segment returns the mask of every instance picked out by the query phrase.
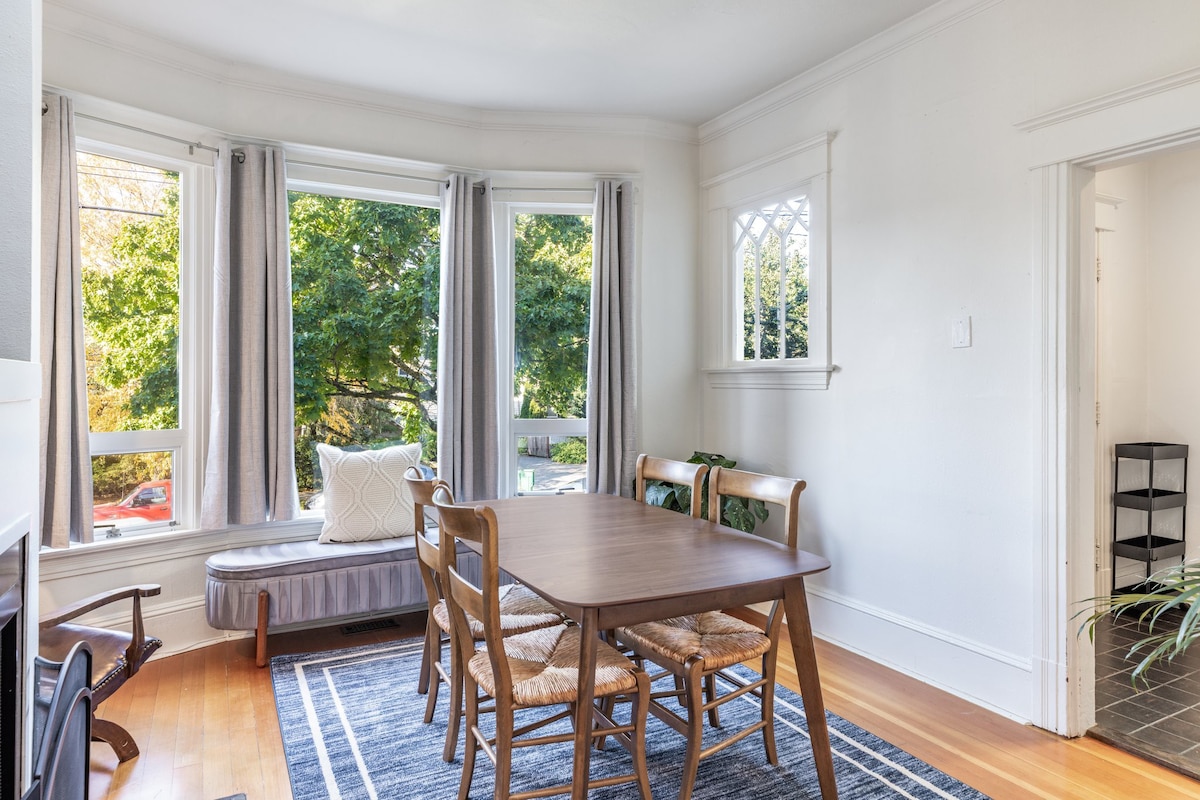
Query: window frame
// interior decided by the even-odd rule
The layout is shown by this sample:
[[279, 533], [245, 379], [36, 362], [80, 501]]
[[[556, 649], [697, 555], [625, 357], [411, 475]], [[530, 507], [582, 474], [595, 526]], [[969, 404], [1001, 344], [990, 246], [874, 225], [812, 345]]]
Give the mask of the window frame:
[[172, 459], [172, 521], [131, 526], [113, 525], [101, 540], [131, 538], [147, 535], [197, 529], [204, 467], [202, 461], [207, 432], [208, 386], [207, 371], [210, 322], [203, 310], [210, 307], [211, 285], [202, 264], [212, 262], [212, 217], [203, 210], [211, 206], [215, 196], [214, 175], [210, 152], [182, 154], [179, 145], [155, 136], [126, 132], [121, 136], [102, 136], [99, 127], [94, 132], [81, 123], [76, 138], [76, 151], [131, 162], [179, 173], [179, 309], [177, 365], [179, 380], [178, 427], [173, 429], [105, 432], [89, 432], [89, 457], [170, 451]]
[[[428, 176], [395, 174], [397, 170], [411, 170], [411, 164], [398, 165], [387, 159], [341, 157], [334, 160], [322, 152], [292, 146], [285, 148], [287, 177], [286, 191], [374, 202], [408, 205], [441, 210], [441, 187], [446, 179], [432, 174]], [[324, 520], [324, 509], [306, 509], [302, 507], [299, 511], [299, 518], [305, 520]]]
[[519, 214], [552, 214], [594, 216], [594, 187], [583, 188], [493, 189], [493, 219], [495, 248], [497, 379], [498, 383], [497, 404], [499, 467], [499, 491], [501, 498], [540, 492], [518, 492], [518, 464], [517, 439], [529, 436], [588, 436], [588, 418], [570, 419], [520, 419], [515, 416], [513, 389], [514, 383], [515, 314], [515, 224]]
[[[719, 324], [707, 331], [705, 375], [710, 388], [828, 389], [831, 373], [836, 370], [830, 359], [829, 296], [829, 183], [831, 134], [823, 134], [703, 182], [707, 223], [705, 251], [710, 278], [707, 307]], [[737, 302], [741, 299], [740, 268], [734, 258], [734, 228], [738, 217], [746, 212], [800, 196], [806, 196], [809, 204], [808, 319], [808, 356], [801, 358], [758, 360], [741, 358], [743, 311]]]

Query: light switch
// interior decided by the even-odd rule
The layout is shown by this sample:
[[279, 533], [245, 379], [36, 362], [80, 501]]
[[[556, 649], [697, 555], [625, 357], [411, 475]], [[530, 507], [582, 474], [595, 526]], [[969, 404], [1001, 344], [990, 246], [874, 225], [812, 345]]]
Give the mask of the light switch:
[[952, 348], [968, 348], [972, 346], [972, 327], [971, 316], [968, 314], [963, 314], [954, 319], [952, 326]]

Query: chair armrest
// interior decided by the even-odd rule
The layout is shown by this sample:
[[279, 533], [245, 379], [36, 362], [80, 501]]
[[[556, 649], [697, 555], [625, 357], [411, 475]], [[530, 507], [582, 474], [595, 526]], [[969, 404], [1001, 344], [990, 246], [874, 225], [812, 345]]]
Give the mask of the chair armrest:
[[70, 620], [108, 604], [130, 597], [135, 598], [134, 607], [135, 627], [140, 629], [140, 598], [159, 595], [161, 591], [160, 585], [135, 585], [112, 590], [89, 597], [41, 617], [39, 623], [39, 629], [46, 629]]

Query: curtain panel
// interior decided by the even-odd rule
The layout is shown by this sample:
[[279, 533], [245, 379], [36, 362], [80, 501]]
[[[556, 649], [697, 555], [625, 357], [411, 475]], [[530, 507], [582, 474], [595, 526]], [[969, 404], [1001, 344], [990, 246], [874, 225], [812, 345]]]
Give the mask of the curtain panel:
[[497, 361], [492, 205], [490, 180], [477, 183], [465, 175], [452, 175], [444, 189], [441, 209], [442, 233], [438, 386], [438, 453], [439, 477], [448, 482], [459, 501], [495, 498], [499, 492], [498, 470]]
[[201, 527], [212, 529], [234, 525], [293, 519], [299, 512], [294, 460], [293, 352], [287, 194], [283, 151], [276, 148], [224, 144], [219, 149], [216, 165], [215, 251], [213, 281], [213, 358], [209, 440], [201, 509]]
[[594, 239], [587, 405], [588, 429], [588, 455], [587, 485], [590, 492], [632, 496], [636, 453], [635, 428], [635, 403], [634, 236], [633, 191], [631, 182], [597, 181], [593, 221]]
[[81, 257], [74, 120], [71, 99], [53, 94], [45, 94], [42, 120], [40, 336], [40, 358], [42, 366], [42, 395], [40, 401], [40, 445], [41, 545], [62, 549], [72, 542], [91, 542], [93, 530], [90, 517], [92, 484], [82, 310]]

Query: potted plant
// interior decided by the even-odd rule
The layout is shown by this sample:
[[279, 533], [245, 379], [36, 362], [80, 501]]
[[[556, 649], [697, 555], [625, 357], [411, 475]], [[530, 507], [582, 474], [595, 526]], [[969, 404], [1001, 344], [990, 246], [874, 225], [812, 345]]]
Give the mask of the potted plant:
[[[758, 523], [767, 519], [769, 513], [765, 504], [759, 500], [726, 496], [721, 507], [721, 523], [745, 532], [752, 532]], [[646, 480], [645, 502], [683, 513], [689, 513], [691, 505], [691, 487], [657, 480]], [[690, 463], [731, 468], [736, 467], [736, 462], [720, 454], [697, 451], [686, 461]], [[707, 515], [708, 499], [708, 474], [702, 480], [702, 505]]]
[[1146, 626], [1146, 634], [1130, 648], [1127, 658], [1141, 654], [1141, 660], [1132, 673], [1133, 681], [1143, 680], [1147, 669], [1165, 658], [1168, 662], [1200, 638], [1200, 578], [1200, 562], [1184, 562], [1157, 572], [1141, 586], [1145, 591], [1119, 592], [1107, 597], [1090, 598], [1096, 605], [1084, 622], [1090, 638], [1094, 639], [1096, 626], [1106, 615], [1134, 617]]

